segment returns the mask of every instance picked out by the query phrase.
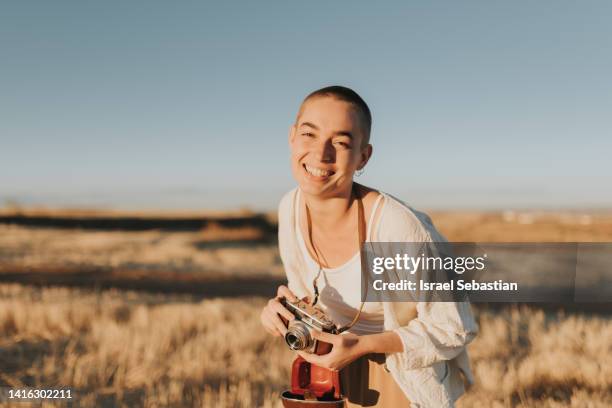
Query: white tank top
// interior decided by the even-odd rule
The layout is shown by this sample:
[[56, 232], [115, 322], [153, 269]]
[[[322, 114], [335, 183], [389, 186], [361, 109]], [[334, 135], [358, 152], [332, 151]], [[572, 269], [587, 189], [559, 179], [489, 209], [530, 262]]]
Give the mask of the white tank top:
[[[318, 305], [328, 314], [338, 327], [347, 325], [353, 320], [358, 311], [361, 304], [361, 261], [360, 254], [358, 251], [351, 259], [342, 265], [334, 268], [322, 268], [322, 272], [317, 281], [319, 296]], [[384, 332], [384, 320], [383, 305], [379, 302], [366, 302], [358, 320], [349, 332], [361, 335]], [[299, 246], [307, 267], [305, 280], [310, 286], [319, 270], [319, 266], [313, 258], [307, 248], [299, 226], [300, 212], [300, 205], [296, 205], [295, 228]], [[383, 194], [379, 194], [372, 209], [367, 226], [366, 241], [370, 241], [371, 233], [374, 229], [372, 223]], [[295, 196], [299, 203], [301, 193], [299, 189]], [[385, 210], [383, 205], [381, 211]]]

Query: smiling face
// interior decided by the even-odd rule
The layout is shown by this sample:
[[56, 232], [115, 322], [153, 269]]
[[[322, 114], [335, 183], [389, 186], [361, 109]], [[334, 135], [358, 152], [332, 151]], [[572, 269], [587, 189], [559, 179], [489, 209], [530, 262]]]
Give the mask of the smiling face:
[[304, 193], [317, 196], [323, 198], [349, 196], [355, 171], [364, 167], [370, 157], [372, 150], [371, 145], [364, 143], [366, 139], [366, 130], [357, 110], [351, 103], [336, 99], [332, 96], [318, 96], [305, 101], [300, 111], [295, 125], [291, 127], [290, 136], [291, 164], [293, 175]]

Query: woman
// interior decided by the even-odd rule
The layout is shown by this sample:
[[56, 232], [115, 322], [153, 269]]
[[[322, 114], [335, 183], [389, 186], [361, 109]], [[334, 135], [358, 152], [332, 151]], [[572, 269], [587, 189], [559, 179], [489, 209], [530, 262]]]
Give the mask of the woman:
[[315, 91], [306, 97], [289, 132], [292, 173], [299, 187], [285, 195], [279, 207], [279, 249], [288, 280], [288, 287], [280, 286], [276, 298], [270, 300], [261, 313], [262, 324], [270, 334], [283, 337], [287, 329], [279, 316], [291, 320], [293, 316], [279, 301], [280, 297], [305, 299], [310, 302], [316, 301], [339, 326], [345, 326], [358, 317], [347, 332], [337, 335], [322, 333], [314, 334], [317, 339], [333, 344], [332, 352], [321, 356], [299, 352], [304, 359], [314, 364], [334, 370], [341, 370], [342, 390], [350, 406], [403, 406], [450, 407], [464, 391], [462, 375], [471, 383], [471, 374], [465, 346], [478, 331], [468, 303], [448, 303], [421, 302], [417, 303], [367, 302], [362, 305], [360, 285], [361, 269], [360, 246], [363, 241], [396, 242], [430, 242], [443, 240], [426, 215], [416, 212], [391, 196], [353, 182], [354, 175], [365, 167], [372, 154], [372, 147], [370, 143], [371, 115], [368, 107], [361, 97], [347, 87], [332, 86]]

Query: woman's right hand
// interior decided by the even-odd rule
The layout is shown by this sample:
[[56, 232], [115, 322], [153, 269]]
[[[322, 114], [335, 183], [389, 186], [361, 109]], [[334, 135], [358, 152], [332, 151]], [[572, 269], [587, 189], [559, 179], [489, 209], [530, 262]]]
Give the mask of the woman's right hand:
[[282, 316], [285, 320], [290, 321], [294, 319], [294, 315], [281, 304], [280, 299], [283, 297], [292, 302], [297, 300], [296, 296], [285, 286], [281, 285], [278, 288], [276, 297], [269, 300], [267, 304], [263, 309], [260, 316], [261, 323], [266, 330], [268, 332], [274, 336], [284, 336], [287, 330], [286, 326], [279, 316]]

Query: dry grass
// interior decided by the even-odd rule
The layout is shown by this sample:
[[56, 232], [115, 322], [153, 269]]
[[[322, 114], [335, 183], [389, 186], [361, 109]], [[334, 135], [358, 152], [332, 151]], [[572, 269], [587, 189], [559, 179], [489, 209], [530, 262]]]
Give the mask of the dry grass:
[[[189, 297], [151, 295], [110, 290], [98, 293], [79, 289], [53, 288], [38, 289], [15, 284], [0, 285], [0, 359], [3, 368], [0, 381], [11, 386], [61, 385], [73, 387], [83, 406], [99, 406], [274, 406], [278, 401], [278, 392], [287, 386], [291, 354], [280, 340], [268, 338], [258, 323], [258, 314], [265, 298], [197, 300]], [[558, 314], [546, 316], [541, 310], [524, 307], [498, 312], [483, 310], [479, 313], [481, 335], [469, 346], [478, 384], [461, 399], [460, 407], [485, 406], [605, 406], [612, 398], [612, 326], [606, 318]]]
[[469, 347], [477, 385], [461, 399], [461, 407], [515, 406], [607, 406], [612, 400], [612, 325], [609, 318], [575, 315], [566, 316], [561, 312], [548, 316], [541, 310], [524, 306], [511, 308], [500, 314], [482, 310], [479, 314], [481, 333]]
[[[285, 276], [275, 243], [254, 244], [248, 241], [236, 241], [236, 232], [220, 232], [213, 229], [199, 232], [168, 232], [155, 230], [138, 232], [114, 231], [66, 230], [46, 228], [36, 228], [0, 225], [0, 264], [33, 268], [56, 267], [73, 268], [94, 267], [114, 269], [129, 269], [186, 272], [211, 272], [234, 276], [239, 275], [258, 275]], [[255, 231], [241, 228], [240, 232], [253, 239]], [[220, 244], [218, 240], [227, 241]]]
[[[291, 354], [280, 340], [268, 337], [260, 326], [258, 314], [265, 301], [263, 297], [202, 299], [180, 295], [159, 295], [128, 291], [33, 287], [16, 283], [0, 285], [0, 386], [74, 387], [81, 406], [184, 406], [229, 407], [278, 406], [278, 393], [288, 385]], [[477, 383], [460, 401], [459, 407], [562, 407], [605, 407], [612, 405], [612, 324], [608, 317], [581, 314], [547, 313], [532, 307], [517, 307], [500, 310], [477, 309], [481, 333], [469, 347]], [[0, 226], [0, 265], [20, 265], [28, 267], [67, 266], [78, 268], [85, 266], [147, 270], [192, 271], [220, 271], [228, 276], [258, 274], [283, 275], [275, 245], [242, 243], [235, 240], [257, 238], [256, 231], [235, 232], [110, 232], [63, 230]], [[609, 215], [512, 213], [434, 213], [432, 218], [450, 240], [461, 241], [612, 241], [612, 219]]]
[[244, 402], [253, 397], [257, 407], [277, 398], [270, 395], [287, 379], [287, 367], [278, 362], [290, 362], [291, 353], [277, 341], [270, 341], [261, 328], [257, 316], [265, 299], [213, 300], [198, 301], [191, 298], [145, 295], [131, 292], [107, 291], [99, 293], [74, 289], [58, 288], [37, 289], [16, 284], [0, 285], [0, 361], [3, 368], [0, 381], [14, 387], [58, 384], [73, 387], [84, 405], [95, 406], [133, 405], [164, 406], [168, 404], [218, 406], [210, 402], [225, 398], [226, 406], [234, 406], [237, 400], [244, 406], [253, 406]]

